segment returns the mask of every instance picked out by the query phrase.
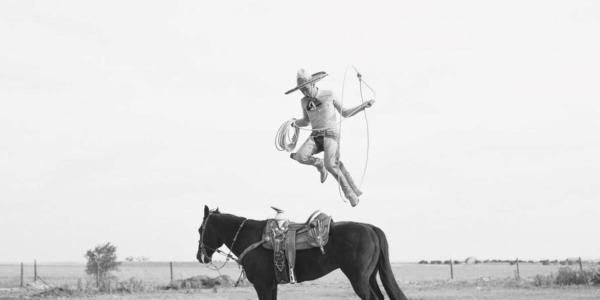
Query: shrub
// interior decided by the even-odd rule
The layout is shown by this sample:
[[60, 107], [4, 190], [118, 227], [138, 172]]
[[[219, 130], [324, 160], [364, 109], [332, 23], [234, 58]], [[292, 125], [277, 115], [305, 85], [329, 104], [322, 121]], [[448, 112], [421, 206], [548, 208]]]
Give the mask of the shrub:
[[76, 292], [68, 286], [66, 285], [62, 285], [64, 286], [53, 287], [33, 295], [34, 297], [39, 298], [50, 297], [59, 298], [63, 298], [73, 296]]
[[200, 275], [181, 280], [174, 280], [167, 286], [163, 289], [171, 290], [192, 289], [212, 288], [221, 287], [231, 287], [235, 283], [232, 278], [226, 275], [222, 275], [214, 278], [208, 277], [209, 276]]
[[117, 292], [126, 293], [144, 292], [153, 289], [147, 285], [140, 279], [134, 278], [136, 277], [132, 277], [127, 280], [118, 282], [116, 290]]
[[600, 269], [597, 269], [594, 273], [591, 279], [591, 283], [595, 285], [600, 285]]
[[428, 264], [428, 261], [424, 260], [421, 260], [417, 263], [420, 264]]
[[560, 267], [555, 279], [555, 283], [558, 285], [572, 285], [587, 284], [591, 283], [594, 276], [595, 272], [594, 270], [590, 270], [576, 271], [569, 267]]
[[533, 285], [537, 287], [547, 287], [552, 286], [553, 282], [554, 284], [555, 279], [553, 274], [549, 274], [551, 275], [536, 275], [533, 279]]

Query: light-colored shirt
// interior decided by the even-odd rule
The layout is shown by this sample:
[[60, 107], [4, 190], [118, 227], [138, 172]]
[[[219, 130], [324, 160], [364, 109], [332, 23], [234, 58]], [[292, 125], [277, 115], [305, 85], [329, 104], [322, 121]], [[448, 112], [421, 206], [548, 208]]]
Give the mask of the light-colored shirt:
[[[303, 112], [303, 120], [308, 120], [313, 129], [338, 128], [338, 117], [339, 113], [335, 106], [339, 106], [332, 92], [328, 90], [318, 90], [316, 98], [317, 101], [310, 97], [303, 97], [301, 100], [301, 104]], [[309, 104], [313, 100], [314, 109], [310, 109]], [[305, 125], [301, 123], [297, 125]]]

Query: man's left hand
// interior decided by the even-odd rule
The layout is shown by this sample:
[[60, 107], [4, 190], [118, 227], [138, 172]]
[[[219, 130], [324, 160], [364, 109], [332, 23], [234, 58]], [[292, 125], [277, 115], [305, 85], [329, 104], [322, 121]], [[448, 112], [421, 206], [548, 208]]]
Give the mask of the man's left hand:
[[365, 101], [365, 106], [366, 108], [370, 108], [375, 102], [375, 101], [376, 100], [372, 99], [370, 100], [366, 102]]

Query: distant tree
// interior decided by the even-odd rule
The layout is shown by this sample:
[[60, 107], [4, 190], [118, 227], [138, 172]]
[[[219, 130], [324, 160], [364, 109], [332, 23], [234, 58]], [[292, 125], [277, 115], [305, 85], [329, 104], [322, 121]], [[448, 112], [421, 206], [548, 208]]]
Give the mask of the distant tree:
[[139, 256], [141, 257], [137, 257], [136, 260], [138, 262], [148, 262], [149, 260], [149, 258], [145, 256]]
[[546, 260], [540, 260], [540, 263], [543, 265], [550, 265], [550, 260], [548, 259], [544, 259]]
[[108, 242], [97, 246], [93, 249], [88, 250], [84, 256], [87, 260], [86, 269], [87, 274], [95, 276], [97, 284], [99, 288], [101, 287], [100, 283], [106, 281], [107, 277], [111, 271], [116, 270], [120, 264], [117, 260], [116, 251], [117, 250], [116, 246], [112, 245]]
[[428, 264], [428, 261], [424, 260], [421, 260], [417, 263], [420, 264]]

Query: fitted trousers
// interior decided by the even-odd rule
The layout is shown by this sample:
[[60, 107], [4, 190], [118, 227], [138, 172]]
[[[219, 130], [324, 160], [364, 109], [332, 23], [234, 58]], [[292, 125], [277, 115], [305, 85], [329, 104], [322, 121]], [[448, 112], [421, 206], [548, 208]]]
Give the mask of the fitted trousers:
[[[342, 162], [340, 161], [339, 146], [338, 140], [335, 136], [325, 135], [314, 135], [309, 137], [299, 149], [297, 152], [292, 154], [291, 158], [303, 164], [310, 165], [320, 168], [324, 166], [329, 173], [337, 180], [347, 199], [352, 194], [359, 196], [361, 193], [355, 184], [352, 178]], [[324, 156], [323, 161], [322, 159], [312, 156], [319, 153], [324, 151]]]

